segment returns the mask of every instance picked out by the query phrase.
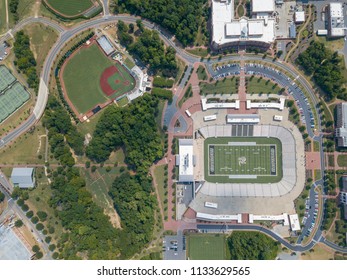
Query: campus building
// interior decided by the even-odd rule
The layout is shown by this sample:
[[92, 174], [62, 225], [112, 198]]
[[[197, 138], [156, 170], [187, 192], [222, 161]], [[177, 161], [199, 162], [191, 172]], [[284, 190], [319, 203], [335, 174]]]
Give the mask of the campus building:
[[179, 139], [179, 153], [176, 157], [176, 164], [179, 168], [179, 176], [178, 181], [181, 182], [193, 182], [194, 180], [194, 175], [195, 157], [193, 154], [193, 139]]
[[347, 147], [347, 103], [341, 103], [336, 106], [337, 114], [336, 126], [335, 135], [337, 139], [337, 143], [339, 147]]
[[328, 14], [327, 12], [328, 18], [328, 36], [331, 37], [344, 37], [345, 35], [345, 29], [343, 9], [342, 3], [330, 3], [328, 7]]
[[342, 189], [340, 193], [340, 202], [343, 206], [344, 210], [344, 219], [347, 220], [347, 176], [343, 176], [341, 180], [342, 180]]
[[247, 46], [259, 47], [260, 48], [267, 49], [275, 39], [275, 19], [274, 14], [275, 7], [274, 0], [253, 0], [251, 4], [251, 18], [243, 16], [237, 19], [234, 16], [234, 0], [212, 0], [212, 48], [218, 50], [230, 47]]
[[33, 188], [35, 185], [35, 179], [34, 172], [34, 168], [13, 168], [11, 175], [11, 181], [14, 187], [18, 187], [22, 189], [24, 189]]

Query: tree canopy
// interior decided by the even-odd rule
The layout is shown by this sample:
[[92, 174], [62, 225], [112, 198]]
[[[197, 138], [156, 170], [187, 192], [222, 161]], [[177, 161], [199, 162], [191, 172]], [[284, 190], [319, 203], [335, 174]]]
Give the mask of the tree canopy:
[[131, 0], [114, 0], [115, 4], [115, 12], [120, 13], [127, 12], [141, 16], [150, 20], [160, 25], [176, 35], [176, 38], [185, 46], [194, 43], [195, 39], [197, 35], [198, 29], [201, 24], [204, 13], [204, 8], [207, 8], [205, 4], [207, 0]]
[[30, 43], [29, 36], [22, 31], [18, 31], [15, 35], [14, 51], [16, 59], [14, 63], [18, 68], [21, 71], [27, 76], [27, 81], [28, 85], [36, 91], [38, 90], [39, 83], [39, 79], [36, 70], [36, 61], [32, 52], [30, 49]]
[[332, 99], [336, 97], [347, 100], [346, 90], [343, 86], [345, 79], [342, 73], [343, 65], [342, 67], [341, 61], [342, 61], [337, 52], [333, 52], [326, 48], [324, 44], [319, 42], [314, 41], [304, 52], [299, 55], [296, 61], [305, 71], [308, 75], [312, 75], [317, 85], [326, 93], [328, 98]]
[[233, 232], [227, 239], [229, 249], [232, 260], [271, 260], [275, 259], [279, 250], [278, 242], [275, 241], [269, 237], [264, 234], [257, 232]]

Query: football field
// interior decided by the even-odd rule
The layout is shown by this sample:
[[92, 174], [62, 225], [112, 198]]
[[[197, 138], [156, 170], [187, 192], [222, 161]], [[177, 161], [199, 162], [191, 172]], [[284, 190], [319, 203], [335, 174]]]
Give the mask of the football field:
[[205, 141], [205, 179], [210, 182], [218, 182], [222, 183], [235, 182], [258, 182], [262, 183], [279, 181], [282, 177], [281, 144], [279, 140], [275, 138], [259, 137], [223, 137], [219, 138], [207, 138]]

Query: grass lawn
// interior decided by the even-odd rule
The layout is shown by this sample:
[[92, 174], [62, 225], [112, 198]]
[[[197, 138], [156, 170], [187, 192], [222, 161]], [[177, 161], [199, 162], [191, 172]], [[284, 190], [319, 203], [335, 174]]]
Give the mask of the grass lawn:
[[328, 158], [328, 164], [330, 167], [334, 167], [334, 156], [333, 155], [329, 155]]
[[237, 12], [240, 18], [241, 17], [243, 16], [245, 11], [244, 12], [244, 8], [243, 5], [239, 5], [237, 9]]
[[87, 48], [79, 49], [72, 59], [67, 62], [63, 73], [63, 77], [68, 97], [77, 109], [79, 113], [84, 113], [93, 108], [96, 104], [105, 102], [109, 99], [103, 92], [100, 86], [100, 77], [105, 69], [113, 65], [111, 61], [105, 56], [95, 43], [93, 45]]
[[113, 167], [108, 173], [105, 167], [99, 167], [94, 173], [89, 169], [81, 168], [81, 173], [86, 181], [86, 187], [88, 191], [92, 194], [93, 200], [99, 206], [104, 209], [104, 213], [110, 217], [110, 220], [113, 226], [119, 228], [120, 226], [120, 219], [116, 211], [113, 206], [113, 202], [111, 198], [108, 194], [111, 185], [116, 177], [120, 175], [120, 167]]
[[347, 167], [347, 155], [338, 155], [337, 160], [338, 165], [341, 167]]
[[305, 260], [326, 260], [333, 259], [334, 257], [334, 253], [329, 249], [325, 246], [320, 244], [316, 244], [313, 249], [313, 252], [306, 251], [304, 256], [302, 255], [301, 254], [300, 259]]
[[6, 0], [0, 0], [0, 34], [4, 33], [6, 30]]
[[202, 95], [215, 94], [231, 94], [238, 93], [238, 86], [236, 86], [236, 82], [240, 79], [238, 77], [235, 77], [231, 78], [226, 78], [222, 80], [217, 80], [216, 82], [212, 83], [205, 83], [203, 82], [199, 84], [200, 88], [200, 94]]
[[315, 36], [315, 40], [320, 42], [324, 44], [327, 48], [334, 52], [340, 50], [342, 50], [344, 46], [344, 40], [343, 38], [331, 39], [333, 38], [328, 38], [325, 36]]
[[127, 97], [124, 97], [122, 98], [118, 100], [117, 99], [117, 103], [119, 107], [123, 107], [127, 105], [128, 104], [128, 100]]
[[[29, 196], [28, 205], [30, 209], [36, 214], [37, 211], [43, 211], [47, 213], [47, 219], [44, 223], [46, 230], [49, 226], [53, 226], [55, 231], [53, 234], [49, 234], [54, 240], [59, 241], [60, 237], [63, 232], [63, 228], [61, 223], [59, 219], [55, 216], [55, 210], [49, 206], [49, 201], [52, 194], [52, 191], [50, 187], [47, 179], [44, 173], [44, 168], [36, 168], [37, 180], [37, 186], [33, 189], [29, 191]], [[54, 241], [50, 243], [55, 243]]]
[[74, 16], [82, 13], [91, 7], [92, 7], [93, 4], [91, 0], [81, 0], [77, 1], [65, 0], [45, 0], [48, 5], [49, 5], [59, 13], [66, 16]]
[[202, 80], [207, 80], [207, 75], [206, 70], [204, 66], [200, 65], [197, 70], [197, 73], [199, 80], [204, 81]]
[[188, 235], [186, 240], [187, 240], [188, 255], [189, 259], [194, 260], [226, 260], [226, 239], [224, 235], [214, 234], [216, 235], [210, 234], [194, 234], [192, 235]]
[[175, 78], [175, 83], [179, 81], [181, 77], [184, 73], [184, 70], [186, 65], [184, 61], [178, 58], [177, 59], [177, 63], [178, 69], [177, 74]]
[[135, 64], [130, 58], [126, 58], [124, 62], [125, 65], [130, 69], [132, 69], [135, 65]]
[[313, 151], [315, 152], [319, 152], [320, 151], [320, 147], [319, 142], [315, 141], [313, 141]]
[[[166, 178], [164, 175], [166, 165], [159, 165], [161, 166], [157, 166], [154, 171], [154, 175], [156, 179], [157, 185], [158, 190], [160, 199], [159, 203], [160, 203], [164, 211], [164, 216], [167, 217], [168, 215], [167, 204], [168, 204], [166, 199], [165, 192], [168, 189], [164, 187], [164, 185]], [[165, 209], [166, 207], [166, 211]]]
[[100, 114], [96, 114], [91, 117], [87, 123], [87, 121], [82, 123], [80, 121], [77, 125], [78, 130], [84, 135], [86, 135], [87, 133], [91, 133], [89, 134], [93, 135], [93, 133], [99, 120], [102, 115], [102, 113]]
[[58, 37], [58, 34], [51, 28], [39, 23], [35, 23], [30, 25], [25, 26], [24, 30], [30, 38], [30, 42], [31, 48], [34, 54], [37, 64], [37, 70], [39, 74], [40, 72], [45, 60], [48, 53]]
[[333, 115], [332, 114], [329, 109], [327, 105], [324, 101], [325, 100], [321, 100], [322, 105], [324, 112], [325, 118], [326, 116], [326, 121], [334, 121]]
[[257, 94], [262, 93], [268, 93], [279, 94], [279, 93], [281, 89], [278, 85], [274, 83], [270, 80], [260, 79], [256, 77], [252, 78], [254, 79], [246, 78], [246, 81], [247, 93], [253, 94], [253, 93]]
[[322, 178], [321, 171], [322, 170], [317, 169], [319, 170], [314, 170], [314, 179], [315, 181], [321, 179]]
[[[10, 144], [7, 148], [1, 150], [0, 153], [1, 157], [0, 162], [3, 164], [44, 164], [44, 143], [41, 143], [41, 148], [39, 149], [40, 144], [40, 140], [39, 136], [45, 134], [45, 131], [43, 127], [39, 125], [37, 125], [32, 133], [28, 132], [21, 136], [16, 140]], [[42, 142], [45, 142], [45, 137], [42, 137]], [[42, 159], [37, 158], [41, 153]]]
[[184, 95], [181, 99], [178, 104], [180, 108], [182, 107], [183, 103], [191, 97], [192, 97], [193, 93], [192, 91], [192, 87], [190, 83]]
[[202, 57], [204, 57], [208, 56], [208, 52], [207, 48], [199, 47], [198, 47], [194, 49], [187, 49], [186, 51], [191, 54]]
[[[210, 182], [229, 183], [258, 183], [272, 183], [280, 181], [282, 177], [282, 146], [280, 141], [276, 138], [258, 137], [225, 137], [221, 138], [207, 138], [204, 143], [204, 151], [205, 157], [204, 161], [205, 169], [205, 179]], [[249, 145], [245, 146], [240, 144], [229, 145], [230, 142], [248, 142], [256, 142], [256, 145]], [[255, 175], [255, 178], [236, 178], [240, 175], [248, 176]], [[235, 178], [229, 178], [234, 174]]]

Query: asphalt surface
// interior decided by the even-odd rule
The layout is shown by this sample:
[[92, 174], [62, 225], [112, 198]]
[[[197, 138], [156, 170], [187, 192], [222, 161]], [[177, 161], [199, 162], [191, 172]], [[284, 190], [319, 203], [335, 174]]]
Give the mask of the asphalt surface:
[[[49, 93], [47, 87], [54, 60], [67, 41], [86, 29], [91, 29], [103, 24], [108, 24], [118, 20], [135, 23], [138, 18], [133, 16], [121, 15], [108, 15], [106, 10], [104, 17], [93, 19], [82, 23], [68, 30], [66, 30], [58, 24], [45, 18], [28, 18], [22, 21], [18, 24], [4, 36], [0, 39], [0, 43], [10, 38], [12, 34], [24, 27], [25, 25], [38, 22], [48, 25], [58, 31], [59, 35], [59, 39], [52, 48], [46, 59], [43, 68], [38, 96], [38, 101], [35, 106], [33, 114], [20, 126], [0, 140], [0, 148], [12, 141], [22, 134], [35, 124], [42, 116], [46, 105]], [[262, 61], [276, 66], [283, 71], [288, 73], [296, 78], [296, 83], [302, 85], [312, 101], [315, 107], [319, 101], [312, 90], [310, 85], [306, 79], [300, 75], [298, 71], [279, 61], [274, 61], [269, 58], [264, 58], [258, 55], [248, 55], [246, 56], [225, 56], [221, 59], [217, 58], [211, 59], [205, 63], [209, 72], [213, 75], [214, 71], [212, 65], [218, 62], [222, 62], [231, 60], [236, 61], [244, 60], [247, 61]], [[180, 86], [184, 85], [184, 81], [189, 75], [189, 69], [195, 62], [199, 62], [200, 58], [189, 54], [173, 42], [172, 37], [166, 33], [157, 25], [143, 19], [144, 26], [148, 28], [158, 30], [160, 36], [165, 43], [175, 48], [177, 55], [186, 61], [189, 66], [181, 83]], [[170, 123], [171, 118], [177, 113], [177, 107], [168, 107], [164, 119], [165, 124]], [[321, 136], [314, 136], [313, 138], [320, 142], [321, 150], [321, 155], [322, 171], [324, 171], [324, 155], [322, 147], [322, 141]], [[313, 241], [305, 247], [295, 246], [294, 247], [311, 249], [316, 241]], [[289, 243], [275, 234], [268, 230], [271, 233], [276, 236], [279, 241], [284, 244]], [[317, 231], [314, 240], [320, 240], [321, 233]], [[318, 117], [317, 130], [321, 131], [320, 119]], [[235, 228], [252, 229], [248, 226], [239, 226]], [[322, 180], [314, 182], [317, 185], [322, 184]], [[171, 104], [176, 105], [177, 98]], [[308, 128], [309, 135], [314, 135]], [[308, 110], [304, 109], [306, 117]], [[340, 252], [342, 249], [336, 245], [339, 249]], [[301, 96], [297, 96], [300, 101]], [[304, 106], [305, 102], [300, 102]]]

